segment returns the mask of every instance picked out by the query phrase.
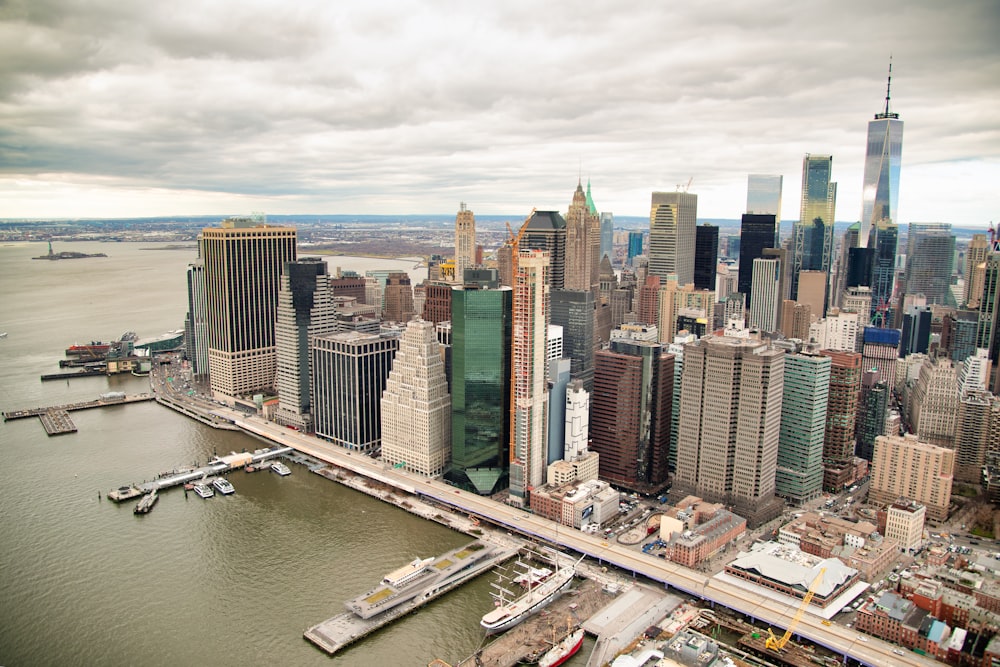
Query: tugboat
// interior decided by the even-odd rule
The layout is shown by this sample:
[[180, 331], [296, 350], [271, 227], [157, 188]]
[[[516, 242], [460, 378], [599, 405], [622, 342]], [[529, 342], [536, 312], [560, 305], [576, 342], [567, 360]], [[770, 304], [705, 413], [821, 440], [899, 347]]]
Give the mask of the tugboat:
[[157, 490], [153, 489], [138, 502], [134, 509], [134, 514], [145, 514], [151, 511], [158, 499]]

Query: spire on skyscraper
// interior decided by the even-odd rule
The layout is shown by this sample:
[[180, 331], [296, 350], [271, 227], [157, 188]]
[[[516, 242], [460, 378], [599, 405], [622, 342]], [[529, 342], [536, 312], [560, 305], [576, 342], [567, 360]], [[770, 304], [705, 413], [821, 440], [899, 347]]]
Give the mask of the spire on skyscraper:
[[875, 115], [875, 120], [886, 119], [899, 119], [899, 113], [890, 113], [889, 109], [890, 101], [891, 80], [892, 60], [890, 54], [889, 65], [887, 83], [887, 87], [884, 112]]

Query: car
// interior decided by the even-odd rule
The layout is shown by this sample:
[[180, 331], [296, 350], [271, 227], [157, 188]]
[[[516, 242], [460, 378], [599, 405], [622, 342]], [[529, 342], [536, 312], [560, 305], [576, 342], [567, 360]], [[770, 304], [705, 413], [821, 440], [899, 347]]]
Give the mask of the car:
[[901, 655], [905, 655], [905, 651], [899, 648], [893, 649], [893, 654], [903, 656]]
[[858, 641], [867, 642], [868, 640], [868, 638], [866, 636], [858, 634], [857, 639]]

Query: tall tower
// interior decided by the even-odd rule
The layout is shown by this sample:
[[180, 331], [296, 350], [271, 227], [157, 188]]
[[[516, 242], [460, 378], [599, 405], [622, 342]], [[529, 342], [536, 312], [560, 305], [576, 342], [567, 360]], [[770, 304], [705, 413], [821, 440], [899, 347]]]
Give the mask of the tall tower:
[[880, 372], [877, 368], [863, 371], [856, 430], [856, 452], [858, 456], [869, 461], [873, 460], [875, 439], [879, 436], [886, 434], [886, 420], [889, 396], [889, 388], [882, 380]]
[[[548, 253], [550, 265], [548, 273], [550, 289], [564, 289], [567, 266], [566, 255], [567, 233], [567, 223], [561, 214], [555, 211], [533, 211], [519, 233], [518, 250], [542, 250]], [[511, 263], [516, 264], [518, 258], [514, 257]], [[513, 286], [513, 277], [509, 286]], [[501, 278], [507, 278], [502, 273]]]
[[296, 229], [286, 227], [272, 227], [249, 218], [230, 218], [223, 221], [220, 227], [203, 229], [201, 247], [204, 264], [207, 313], [209, 375], [213, 398], [232, 403], [234, 398], [273, 388], [276, 367], [275, 324], [280, 276], [284, 262], [296, 260]]
[[777, 258], [758, 258], [753, 261], [753, 277], [751, 289], [752, 298], [747, 321], [747, 326], [769, 333], [775, 332], [778, 328], [778, 322], [782, 304], [780, 292], [782, 268], [782, 261]]
[[511, 329], [511, 287], [499, 287], [495, 277], [492, 283], [469, 283], [452, 291], [452, 440], [451, 463], [446, 474], [448, 480], [465, 489], [484, 495], [496, 493], [506, 487], [508, 473]]
[[812, 354], [788, 354], [785, 360], [784, 383], [780, 434], [775, 485], [777, 494], [799, 504], [804, 503], [816, 497], [822, 492], [823, 474], [823, 449], [830, 378], [831, 361], [829, 357]]
[[806, 154], [803, 161], [800, 217], [793, 229], [793, 268], [791, 298], [798, 300], [798, 273], [803, 270], [822, 271], [829, 276], [832, 262], [834, 239], [834, 224], [837, 183], [831, 182], [832, 172], [832, 156]]
[[673, 488], [676, 496], [693, 493], [710, 501], [734, 505], [736, 513], [747, 518], [748, 524], [756, 526], [780, 515], [784, 504], [775, 494], [775, 471], [777, 462], [784, 383], [785, 353], [754, 340], [712, 335], [685, 345], [681, 390], [680, 432], [678, 438], [677, 469]]
[[719, 227], [708, 223], [696, 227], [696, 235], [694, 273], [694, 284], [696, 289], [703, 290], [715, 290], [716, 284], [716, 275], [718, 263], [718, 241]]
[[312, 431], [310, 384], [311, 368], [309, 349], [310, 340], [313, 336], [333, 334], [338, 330], [337, 319], [325, 262], [319, 258], [305, 258], [285, 263], [280, 285], [275, 328], [277, 361], [275, 385], [279, 399], [279, 407], [275, 414], [275, 422], [305, 431]]
[[778, 229], [775, 214], [751, 214], [742, 215], [740, 240], [739, 261], [738, 290], [745, 298], [747, 308], [753, 304], [751, 294], [753, 261], [758, 258], [763, 257], [763, 250], [767, 248], [777, 248]]
[[832, 359], [823, 455], [825, 468], [824, 479], [824, 487], [828, 490], [839, 490], [843, 488], [844, 483], [850, 480], [855, 447], [855, 430], [858, 408], [858, 398], [860, 389], [862, 355], [852, 351], [843, 351], [824, 349], [819, 353]]
[[451, 398], [448, 392], [444, 360], [437, 340], [433, 323], [419, 320], [409, 322], [400, 342], [381, 400], [382, 458], [387, 463], [423, 475], [436, 477], [443, 474], [450, 458], [451, 444]]
[[863, 186], [863, 202], [859, 247], [869, 247], [869, 237], [872, 229], [890, 223], [898, 223], [897, 210], [903, 131], [903, 121], [899, 120], [899, 114], [890, 112], [891, 66], [890, 61], [884, 110], [876, 114], [873, 121], [869, 121], [868, 128]]
[[783, 183], [783, 175], [773, 175], [750, 174], [748, 178], [747, 201], [746, 213], [750, 214], [771, 215], [775, 216], [776, 226], [780, 228], [781, 214], [781, 202]]
[[697, 195], [684, 192], [652, 192], [650, 224], [649, 274], [660, 277], [664, 283], [670, 275], [675, 275], [679, 285], [686, 285], [694, 281], [694, 254], [691, 250], [695, 247], [696, 234]]
[[956, 238], [949, 223], [911, 223], [908, 230], [905, 281], [905, 294], [924, 294], [927, 305], [936, 304], [950, 305], [952, 301], [950, 289], [955, 250]]
[[473, 212], [467, 209], [465, 202], [461, 202], [459, 211], [455, 221], [455, 281], [462, 284], [465, 269], [475, 267], [476, 247], [476, 235], [475, 220]]
[[414, 316], [414, 309], [413, 291], [409, 275], [401, 272], [388, 273], [384, 286], [383, 297], [383, 318], [389, 322], [406, 323]]
[[614, 254], [614, 222], [613, 213], [609, 212], [600, 212], [601, 237], [600, 248], [600, 256], [603, 261], [603, 257], [613, 258]]
[[549, 317], [548, 254], [538, 250], [522, 250], [518, 253], [512, 307], [511, 370], [510, 499], [515, 505], [528, 506], [531, 489], [544, 485], [546, 462], [548, 388], [546, 378], [546, 354]]
[[588, 194], [584, 193], [582, 185], [578, 183], [570, 206], [565, 216], [566, 236], [565, 267], [563, 289], [577, 291], [592, 291], [596, 299], [599, 292], [599, 282], [600, 220], [597, 214], [592, 212]]
[[979, 307], [979, 318], [976, 337], [976, 348], [988, 349], [988, 357], [994, 366], [994, 375], [989, 388], [995, 395], [1000, 395], [1000, 252], [990, 252], [985, 263], [983, 293]]
[[985, 277], [986, 259], [990, 249], [985, 234], [974, 234], [970, 242], [965, 256], [963, 306], [973, 310], [978, 309], [982, 296]]
[[312, 405], [316, 435], [345, 448], [370, 454], [377, 454], [381, 445], [381, 399], [399, 342], [399, 338], [353, 332], [315, 337], [311, 346], [312, 368]]
[[208, 323], [207, 302], [205, 280], [205, 269], [203, 260], [200, 258], [188, 266], [187, 275], [188, 309], [185, 324], [185, 354], [190, 361], [194, 375], [201, 378], [207, 377], [209, 372], [208, 353]]

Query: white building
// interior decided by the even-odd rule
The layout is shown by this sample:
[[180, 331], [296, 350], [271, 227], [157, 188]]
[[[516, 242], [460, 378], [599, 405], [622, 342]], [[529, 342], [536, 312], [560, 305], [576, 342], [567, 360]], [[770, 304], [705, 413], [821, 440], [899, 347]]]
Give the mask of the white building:
[[888, 506], [886, 512], [886, 520], [885, 537], [896, 541], [903, 551], [915, 552], [922, 545], [926, 510], [925, 506], [915, 502], [903, 499]]

